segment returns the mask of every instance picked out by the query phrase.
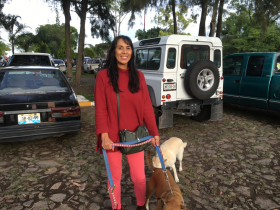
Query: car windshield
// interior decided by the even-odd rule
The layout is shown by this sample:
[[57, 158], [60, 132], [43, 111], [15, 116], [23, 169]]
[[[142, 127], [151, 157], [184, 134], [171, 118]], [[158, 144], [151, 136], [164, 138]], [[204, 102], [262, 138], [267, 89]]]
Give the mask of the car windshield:
[[49, 61], [49, 56], [39, 55], [13, 55], [8, 65], [11, 66], [51, 66], [50, 59]]
[[43, 94], [53, 92], [71, 92], [64, 77], [60, 71], [52, 70], [2, 70], [0, 73], [0, 95], [7, 94], [36, 94], [41, 93]]

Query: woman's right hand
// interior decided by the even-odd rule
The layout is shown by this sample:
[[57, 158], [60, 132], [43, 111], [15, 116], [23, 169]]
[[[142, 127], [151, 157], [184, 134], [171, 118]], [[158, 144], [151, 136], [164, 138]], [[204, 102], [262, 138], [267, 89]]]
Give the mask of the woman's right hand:
[[108, 135], [108, 133], [102, 133], [101, 136], [102, 144], [102, 148], [106, 150], [110, 150], [114, 151], [114, 147], [112, 147], [113, 142], [111, 140]]

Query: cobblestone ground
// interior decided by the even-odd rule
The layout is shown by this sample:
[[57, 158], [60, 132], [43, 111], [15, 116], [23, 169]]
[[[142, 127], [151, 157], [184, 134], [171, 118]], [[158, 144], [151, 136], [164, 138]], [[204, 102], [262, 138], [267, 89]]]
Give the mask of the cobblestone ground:
[[[226, 105], [224, 111], [224, 117], [222, 121], [198, 123], [182, 116], [175, 116], [174, 127], [160, 130], [161, 143], [173, 136], [179, 137], [188, 144], [184, 152], [183, 169], [178, 175], [180, 180], [178, 184], [183, 194], [186, 206], [190, 209], [236, 209], [280, 209], [280, 168], [279, 164], [280, 158], [279, 150], [280, 144], [279, 113], [256, 110], [230, 105]], [[111, 209], [108, 195], [106, 191], [106, 173], [104, 161], [102, 156], [94, 152], [95, 144], [94, 107], [83, 107], [82, 112], [82, 128], [80, 132], [34, 141], [18, 143], [0, 143], [0, 210], [12, 209], [16, 210], [69, 209], [106, 209]], [[122, 183], [122, 199], [123, 209], [130, 210], [136, 210], [136, 202], [133, 190], [133, 184], [130, 179], [128, 167], [124, 156]], [[150, 203], [150, 210], [155, 209], [156, 200], [154, 196]], [[152, 172], [146, 167], [147, 181]]]

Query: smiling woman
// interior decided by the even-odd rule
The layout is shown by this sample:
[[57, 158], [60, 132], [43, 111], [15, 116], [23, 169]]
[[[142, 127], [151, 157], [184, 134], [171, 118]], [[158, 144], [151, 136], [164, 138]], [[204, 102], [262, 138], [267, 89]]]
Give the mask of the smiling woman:
[[[115, 196], [117, 204], [115, 206], [114, 197], [110, 195], [112, 206], [116, 209], [121, 209], [121, 189], [120, 184], [122, 172], [122, 152], [118, 149], [112, 149], [112, 143], [120, 142], [119, 131], [125, 132], [126, 131], [131, 132], [135, 131], [145, 123], [150, 135], [155, 137], [151, 139], [153, 145], [157, 144], [159, 147], [159, 136], [147, 87], [143, 73], [136, 69], [134, 61], [134, 54], [132, 42], [130, 38], [126, 36], [117, 36], [114, 40], [108, 53], [108, 57], [106, 61], [105, 69], [100, 71], [97, 75], [95, 85], [95, 114], [97, 141], [96, 151], [107, 150], [107, 155], [110, 166], [114, 184], [115, 184]], [[131, 180], [133, 181], [137, 203], [137, 210], [145, 210], [145, 205], [146, 184], [144, 158], [144, 151], [137, 150], [135, 153], [125, 153], [130, 167]]]

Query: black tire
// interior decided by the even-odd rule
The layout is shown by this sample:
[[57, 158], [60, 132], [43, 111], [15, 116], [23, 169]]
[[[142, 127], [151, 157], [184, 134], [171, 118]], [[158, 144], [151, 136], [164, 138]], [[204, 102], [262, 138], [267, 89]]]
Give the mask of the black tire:
[[216, 65], [212, 62], [208, 60], [200, 60], [193, 62], [188, 68], [185, 74], [184, 81], [184, 86], [187, 93], [191, 96], [198, 99], [203, 100], [210, 98], [215, 92], [218, 88], [220, 79], [219, 72]]
[[156, 107], [153, 106], [154, 113], [157, 126], [159, 125], [159, 117], [160, 117], [158, 113], [159, 109], [160, 108]]
[[211, 117], [211, 105], [206, 105], [202, 107], [201, 106], [201, 110], [199, 114], [195, 116], [192, 116], [191, 119], [192, 119], [199, 122], [208, 121]]

